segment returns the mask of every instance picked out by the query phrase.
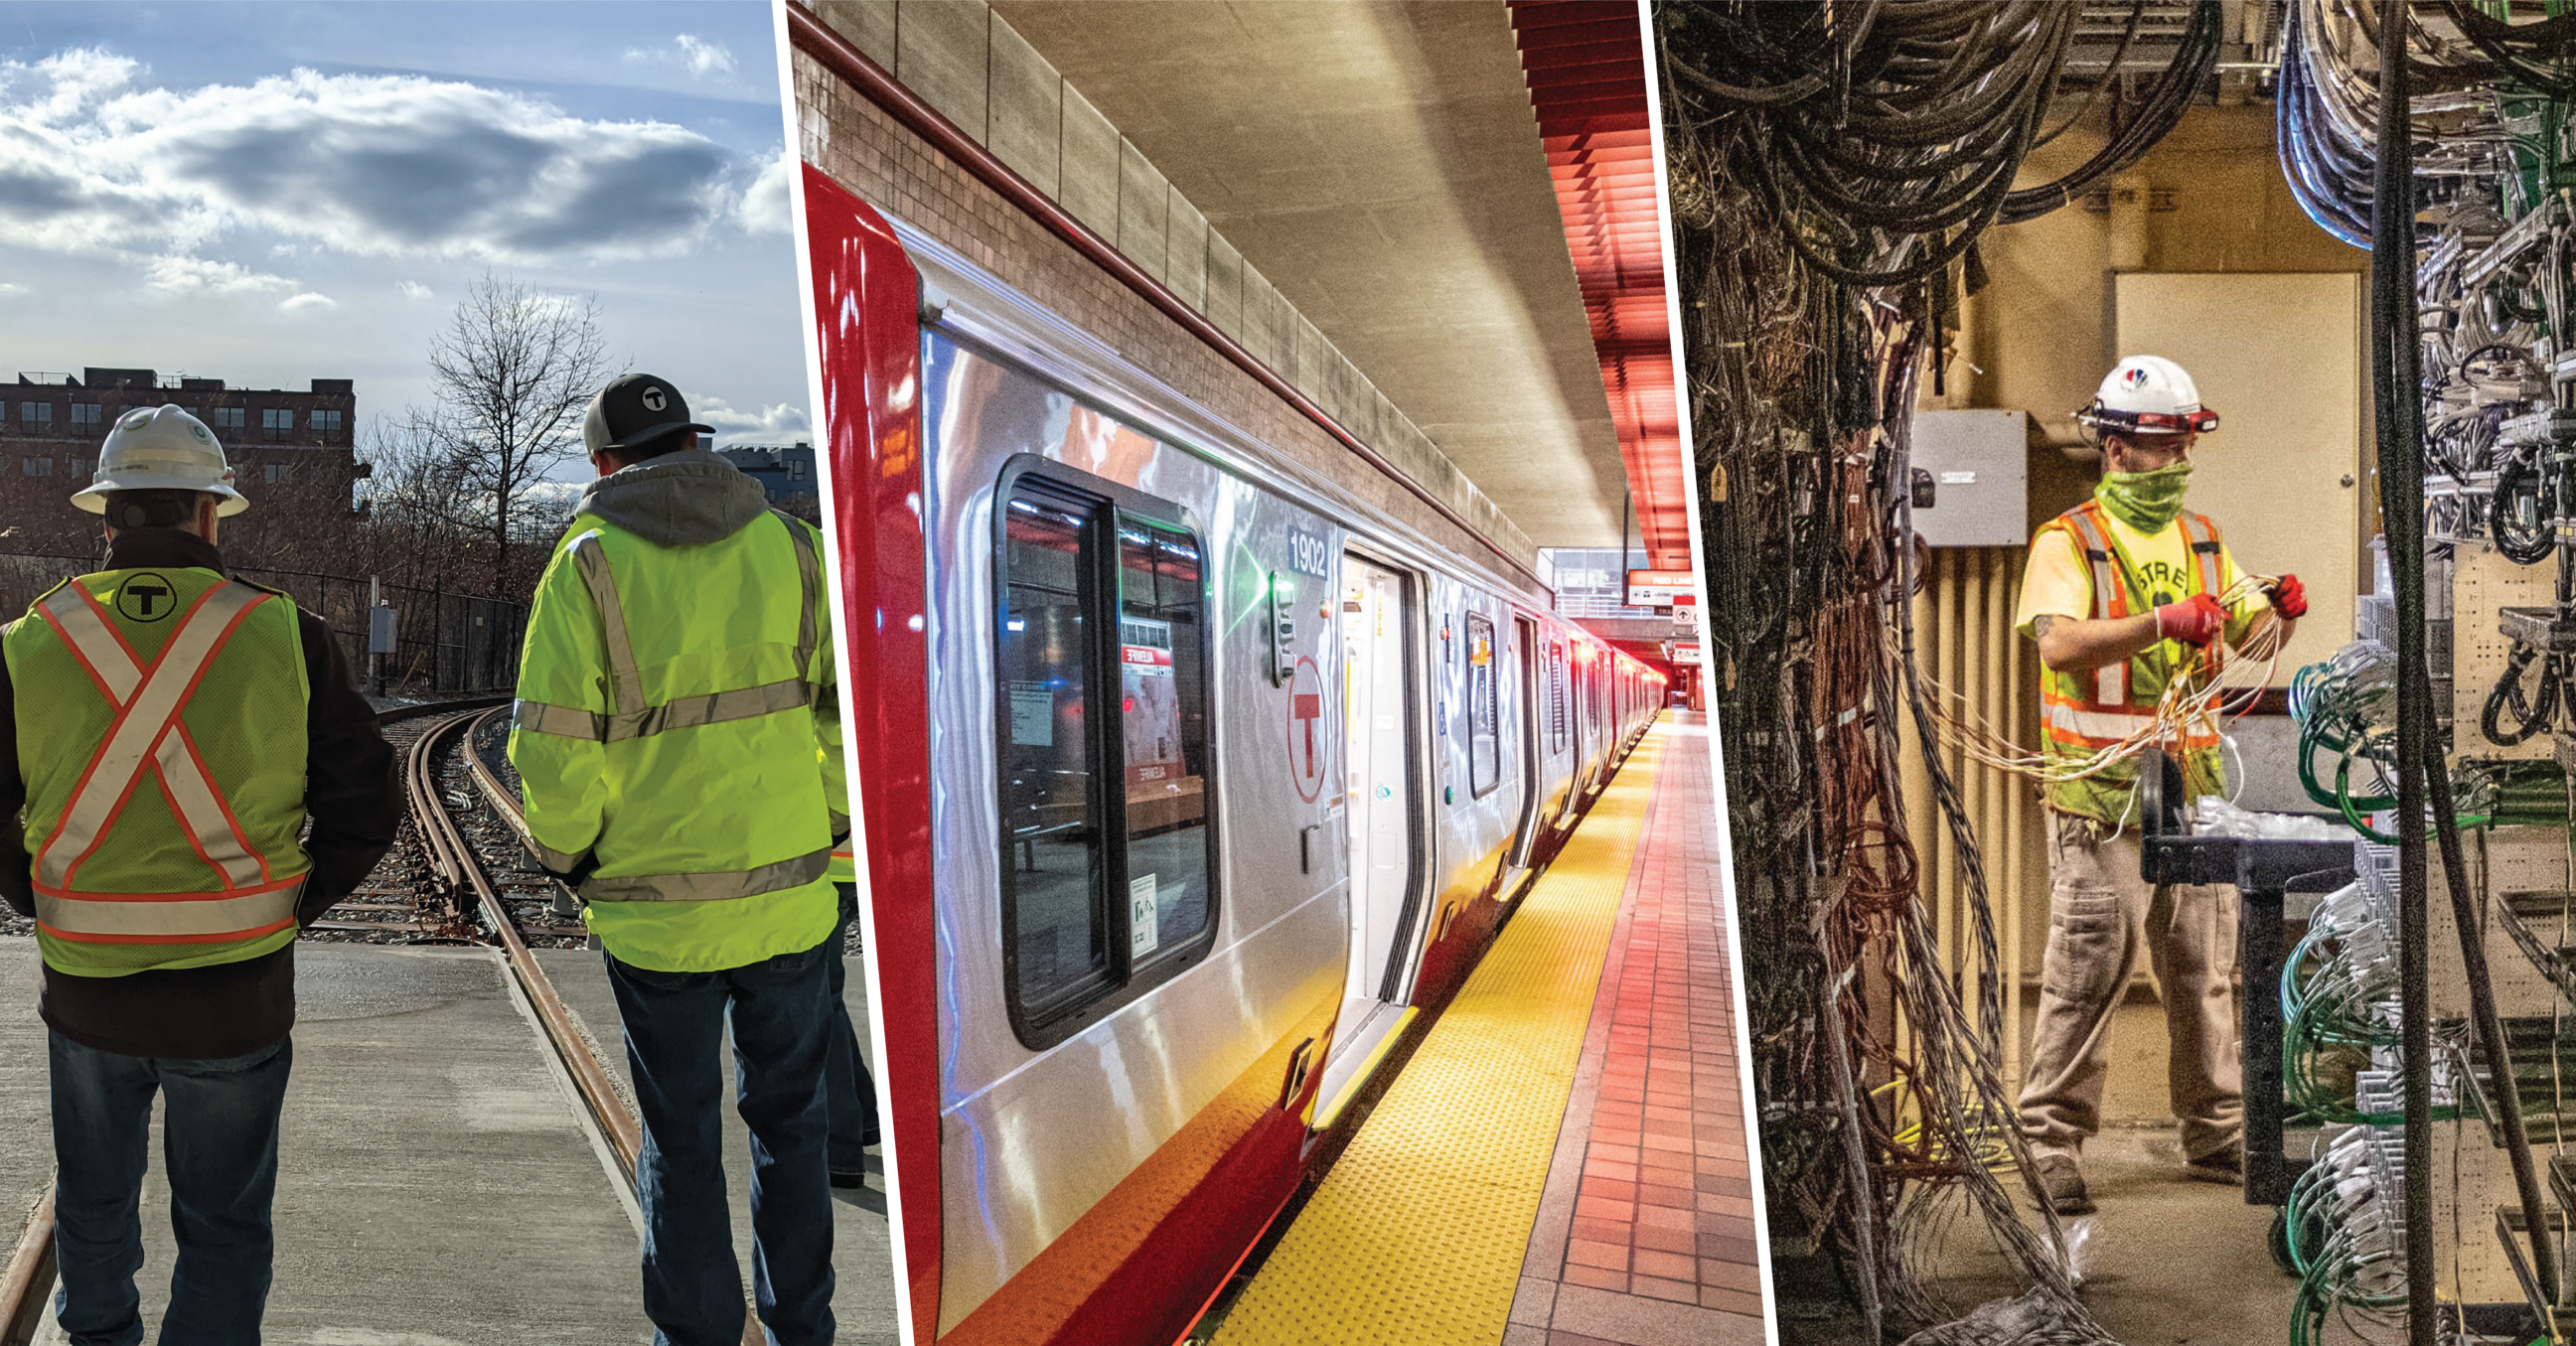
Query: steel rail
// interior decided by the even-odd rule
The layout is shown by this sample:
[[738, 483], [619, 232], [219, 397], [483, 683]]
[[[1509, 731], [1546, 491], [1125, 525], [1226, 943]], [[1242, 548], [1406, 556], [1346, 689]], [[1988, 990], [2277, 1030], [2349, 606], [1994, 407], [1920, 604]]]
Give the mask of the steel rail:
[[634, 1188], [641, 1144], [641, 1127], [618, 1094], [611, 1076], [576, 1026], [570, 1011], [533, 954], [462, 831], [448, 813], [436, 772], [436, 753], [441, 740], [455, 735], [469, 772], [496, 813], [518, 833], [525, 834], [517, 803], [495, 778], [472, 744], [476, 734], [504, 709], [462, 713], [433, 724], [414, 746], [410, 785], [414, 812], [434, 860], [452, 891], [469, 891], [487, 918], [509, 966], [603, 1134], [630, 1189]]

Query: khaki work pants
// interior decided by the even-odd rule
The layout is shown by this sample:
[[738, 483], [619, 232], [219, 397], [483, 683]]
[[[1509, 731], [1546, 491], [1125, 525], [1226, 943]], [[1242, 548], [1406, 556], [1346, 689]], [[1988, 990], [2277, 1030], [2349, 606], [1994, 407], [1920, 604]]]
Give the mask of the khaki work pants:
[[2036, 1152], [2074, 1155], [2099, 1127], [2111, 1019], [2143, 951], [2163, 992], [2170, 1051], [2169, 1095], [2186, 1158], [2199, 1159], [2240, 1143], [2242, 1084], [2235, 960], [2238, 896], [2232, 886], [2150, 885], [2141, 877], [2141, 845], [2134, 827], [2107, 841], [2100, 826], [2079, 816], [2052, 813], [2051, 915], [2036, 1029], [2019, 1107], [2022, 1129]]

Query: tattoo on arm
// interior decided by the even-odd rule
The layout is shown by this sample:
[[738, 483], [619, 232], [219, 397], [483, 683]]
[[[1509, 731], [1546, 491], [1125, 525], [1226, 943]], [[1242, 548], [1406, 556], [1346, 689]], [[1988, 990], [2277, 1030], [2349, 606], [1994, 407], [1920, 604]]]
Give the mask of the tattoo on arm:
[[2044, 638], [2057, 619], [2054, 615], [2041, 615], [2034, 618], [2032, 622], [2032, 633], [2035, 638]]

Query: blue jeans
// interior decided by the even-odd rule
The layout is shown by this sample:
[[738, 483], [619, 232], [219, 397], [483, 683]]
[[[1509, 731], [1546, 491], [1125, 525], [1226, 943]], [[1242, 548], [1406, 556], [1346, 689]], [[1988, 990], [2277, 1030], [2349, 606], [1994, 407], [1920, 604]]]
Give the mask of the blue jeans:
[[642, 1278], [645, 1310], [656, 1326], [655, 1346], [740, 1346], [744, 1325], [739, 1266], [733, 1251], [721, 1123], [724, 1027], [731, 1022], [739, 1080], [735, 1106], [751, 1132], [751, 1212], [754, 1231], [754, 1297], [760, 1317], [780, 1346], [819, 1346], [833, 1339], [833, 1212], [828, 1183], [824, 1077], [830, 1019], [827, 963], [839, 960], [839, 947], [829, 944], [716, 973], [664, 973], [637, 968], [604, 954], [621, 1014], [643, 1135], [637, 1188], [645, 1223]]
[[148, 1059], [101, 1052], [49, 1033], [52, 1122], [58, 1169], [56, 1249], [61, 1279], [54, 1311], [75, 1346], [136, 1346], [145, 1335], [135, 1277], [145, 1262], [138, 1206], [147, 1162], [155, 1089], [167, 1096], [164, 1148], [177, 1252], [159, 1341], [165, 1346], [232, 1346], [257, 1343], [272, 1275], [272, 1201], [275, 1189], [280, 1118], [291, 1066], [291, 1038], [241, 1057], [219, 1060]]
[[829, 1127], [829, 1167], [833, 1173], [858, 1174], [865, 1170], [866, 1148], [879, 1142], [879, 1125], [872, 1079], [866, 1068], [845, 1004], [846, 966], [842, 955], [846, 932], [856, 918], [855, 884], [839, 884], [840, 918], [827, 944], [830, 954], [827, 965], [831, 1009], [826, 1074]]

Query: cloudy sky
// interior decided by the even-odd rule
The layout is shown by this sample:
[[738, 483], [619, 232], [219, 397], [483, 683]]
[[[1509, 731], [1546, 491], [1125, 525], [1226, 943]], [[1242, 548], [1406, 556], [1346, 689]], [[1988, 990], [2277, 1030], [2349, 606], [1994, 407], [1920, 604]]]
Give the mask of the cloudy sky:
[[551, 291], [596, 295], [612, 360], [671, 379], [728, 444], [810, 437], [770, 7], [755, 0], [720, 3], [576, 4], [0, 4], [0, 381], [20, 371], [78, 372], [84, 366], [150, 367], [258, 387], [304, 388], [314, 376], [355, 379], [360, 422], [427, 398], [426, 346], [471, 282], [487, 271]]

